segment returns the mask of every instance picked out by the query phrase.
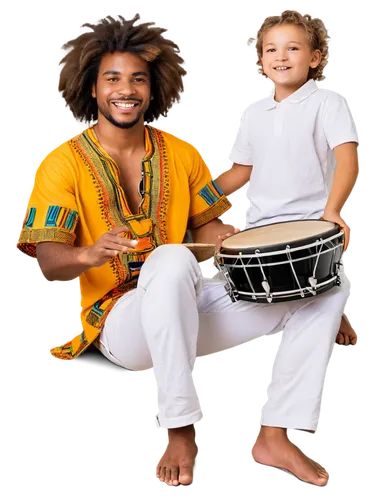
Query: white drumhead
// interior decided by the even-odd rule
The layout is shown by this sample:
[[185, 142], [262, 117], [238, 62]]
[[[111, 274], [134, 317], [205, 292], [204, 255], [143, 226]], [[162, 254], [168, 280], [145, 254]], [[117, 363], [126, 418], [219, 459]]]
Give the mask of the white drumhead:
[[335, 224], [331, 222], [320, 220], [301, 220], [282, 223], [278, 223], [267, 226], [258, 227], [241, 232], [223, 241], [222, 248], [230, 249], [249, 248], [275, 245], [288, 243], [302, 239], [316, 236], [334, 228]]

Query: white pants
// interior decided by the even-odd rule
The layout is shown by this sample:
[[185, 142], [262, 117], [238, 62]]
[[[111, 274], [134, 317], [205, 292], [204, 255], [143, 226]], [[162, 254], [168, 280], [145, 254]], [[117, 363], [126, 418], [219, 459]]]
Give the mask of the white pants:
[[120, 298], [108, 316], [96, 345], [109, 360], [130, 370], [141, 370], [153, 367], [157, 382], [159, 411], [157, 420], [162, 427], [175, 428], [192, 424], [203, 417], [193, 380], [192, 373], [196, 356], [201, 356], [224, 350], [264, 335], [284, 331], [273, 369], [272, 381], [268, 388], [268, 400], [263, 409], [261, 425], [315, 431], [318, 423], [324, 379], [343, 311], [349, 294], [350, 284], [345, 275], [341, 273], [342, 285], [317, 296], [289, 302], [262, 304], [240, 301], [233, 303], [225, 291], [223, 281], [212, 279], [203, 279], [200, 267], [192, 253], [185, 246], [172, 244], [158, 247], [150, 256], [142, 267], [137, 288]]

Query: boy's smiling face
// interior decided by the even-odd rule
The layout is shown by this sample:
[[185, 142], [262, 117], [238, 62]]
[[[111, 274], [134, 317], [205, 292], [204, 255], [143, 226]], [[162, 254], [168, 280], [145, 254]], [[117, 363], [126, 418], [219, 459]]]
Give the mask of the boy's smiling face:
[[318, 50], [313, 51], [307, 34], [301, 27], [291, 24], [282, 24], [271, 28], [265, 33], [263, 38], [262, 63], [264, 73], [274, 82], [276, 86], [288, 88], [298, 88], [306, 82], [310, 68], [316, 68], [319, 64], [321, 60], [321, 52]]

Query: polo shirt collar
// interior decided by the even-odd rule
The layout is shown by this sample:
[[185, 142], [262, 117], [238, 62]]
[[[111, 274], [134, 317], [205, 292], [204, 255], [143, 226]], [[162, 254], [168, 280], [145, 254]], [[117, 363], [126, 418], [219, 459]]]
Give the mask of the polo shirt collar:
[[[296, 91], [286, 98], [281, 101], [282, 102], [298, 103], [306, 99], [312, 94], [318, 90], [318, 87], [314, 79], [310, 79]], [[266, 98], [266, 109], [269, 110], [275, 108], [279, 103], [274, 99], [275, 91], [275, 86], [272, 90], [271, 94], [267, 100]]]

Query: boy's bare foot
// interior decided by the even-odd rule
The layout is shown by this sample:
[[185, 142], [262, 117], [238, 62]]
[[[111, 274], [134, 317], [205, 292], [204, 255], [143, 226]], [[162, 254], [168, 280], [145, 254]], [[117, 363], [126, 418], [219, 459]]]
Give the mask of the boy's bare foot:
[[355, 345], [357, 341], [357, 336], [348, 319], [346, 315], [344, 314], [343, 313], [339, 329], [339, 331], [336, 338], [336, 343], [340, 344], [341, 345], [346, 345], [346, 346], [350, 344]]
[[287, 436], [287, 429], [262, 426], [256, 442], [253, 448], [252, 453], [254, 460], [259, 463], [287, 470], [303, 481], [311, 483], [319, 486], [323, 486], [327, 484], [329, 476], [324, 468], [306, 456], [300, 449], [290, 442]]
[[169, 443], [166, 450], [157, 467], [156, 472], [156, 476], [162, 481], [166, 482], [167, 484], [176, 486], [180, 484], [189, 485], [193, 479], [193, 469], [194, 463], [198, 450], [195, 440], [195, 433], [194, 424], [189, 426], [173, 429], [168, 429]]

